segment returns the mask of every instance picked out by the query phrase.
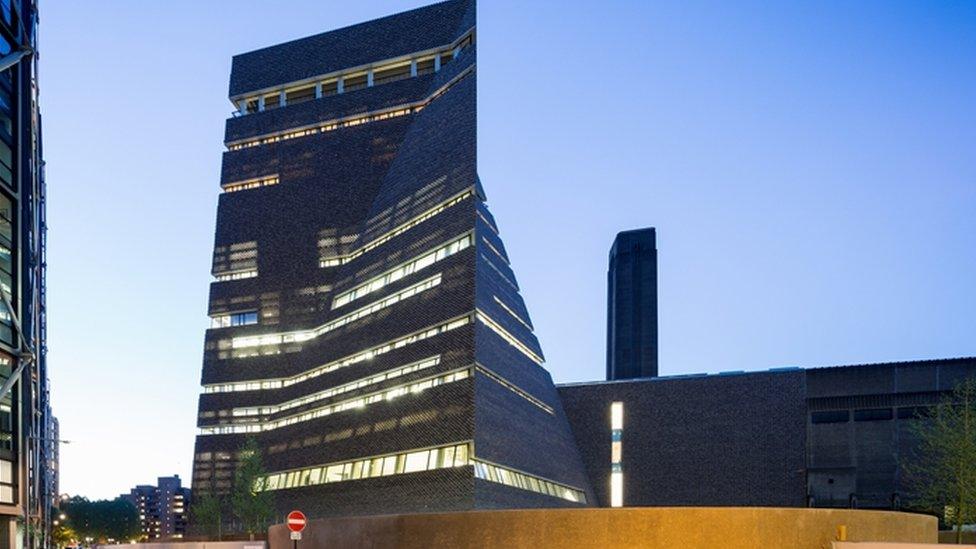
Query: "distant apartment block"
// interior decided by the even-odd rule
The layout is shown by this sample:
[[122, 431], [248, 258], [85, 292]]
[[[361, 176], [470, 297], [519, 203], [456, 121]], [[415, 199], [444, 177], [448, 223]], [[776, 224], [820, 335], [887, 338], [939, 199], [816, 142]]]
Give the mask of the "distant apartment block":
[[150, 485], [140, 485], [133, 488], [129, 494], [121, 496], [133, 504], [137, 508], [142, 525], [143, 533], [148, 540], [182, 538], [186, 531], [187, 518], [191, 489], [182, 486], [181, 478], [177, 475], [170, 477], [159, 477], [156, 486]]

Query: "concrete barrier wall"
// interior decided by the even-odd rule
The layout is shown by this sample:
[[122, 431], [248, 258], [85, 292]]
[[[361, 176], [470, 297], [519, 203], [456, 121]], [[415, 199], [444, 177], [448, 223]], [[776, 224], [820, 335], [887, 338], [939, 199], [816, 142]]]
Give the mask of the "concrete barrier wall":
[[[838, 525], [846, 526], [848, 541], [937, 543], [937, 519], [923, 515], [881, 511], [787, 508], [678, 507], [649, 508], [518, 510], [379, 516], [311, 520], [298, 547], [302, 549], [386, 548], [425, 549], [433, 547], [554, 549], [571, 547], [670, 548], [722, 547], [728, 549], [784, 548], [823, 549], [836, 539]], [[292, 545], [287, 529], [281, 524], [269, 529], [270, 549], [290, 549]]]
[[[132, 548], [137, 549], [266, 549], [268, 545], [263, 541], [226, 541], [224, 542], [172, 542], [150, 543], [128, 544], [121, 546], [130, 549]], [[116, 545], [102, 547], [118, 549], [120, 546]]]
[[[937, 549], [941, 546], [936, 543], [887, 543], [880, 541], [875, 542], [871, 541], [858, 542], [854, 541], [835, 541], [833, 549]], [[976, 549], [976, 545], [953, 545], [951, 549]]]

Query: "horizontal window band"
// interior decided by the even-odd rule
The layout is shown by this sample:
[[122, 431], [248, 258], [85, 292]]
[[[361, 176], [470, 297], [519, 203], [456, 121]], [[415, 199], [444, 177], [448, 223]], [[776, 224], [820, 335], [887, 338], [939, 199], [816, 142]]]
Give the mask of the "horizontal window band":
[[408, 62], [412, 60], [445, 54], [462, 45], [474, 36], [474, 26], [463, 32], [460, 38], [449, 44], [434, 47], [404, 55], [326, 73], [269, 87], [249, 91], [235, 95], [229, 98], [236, 106], [242, 100], [247, 100], [280, 92], [284, 90], [311, 86], [318, 82], [337, 79], [341, 76], [353, 75], [359, 73], [363, 73], [368, 70], [381, 68], [385, 66]]
[[229, 272], [221, 272], [213, 275], [216, 282], [221, 282], [245, 279], [254, 278], [258, 276], [258, 269], [247, 269], [245, 270], [241, 270]]
[[478, 217], [480, 217], [484, 223], [488, 226], [491, 231], [497, 235], [499, 234], [498, 228], [485, 216], [480, 209], [477, 212]]
[[362, 409], [372, 404], [389, 401], [408, 394], [417, 394], [425, 390], [469, 378], [471, 374], [471, 367], [466, 367], [393, 387], [358, 397], [334, 403], [279, 419], [235, 424], [199, 427], [199, 435], [217, 435], [265, 432], [321, 418], [349, 410]]
[[441, 361], [441, 354], [408, 364], [400, 366], [322, 391], [274, 405], [234, 408], [230, 412], [230, 416], [239, 417], [269, 415], [336, 396], [345, 393], [433, 367], [439, 365]]
[[248, 190], [261, 187], [277, 185], [279, 182], [279, 177], [275, 175], [273, 176], [269, 176], [224, 184], [221, 185], [223, 191], [226, 193]]
[[320, 267], [329, 267], [342, 265], [376, 248], [427, 220], [441, 213], [448, 208], [461, 202], [473, 195], [473, 190], [469, 188], [407, 221], [374, 239], [347, 255], [320, 258]]
[[544, 359], [536, 354], [533, 350], [516, 337], [510, 333], [484, 312], [479, 309], [476, 312], [476, 318], [497, 334], [504, 340], [541, 367], [544, 363]]
[[474, 69], [474, 64], [461, 72], [428, 97], [419, 101], [403, 104], [389, 108], [353, 116], [339, 118], [311, 125], [297, 127], [256, 137], [228, 142], [226, 146], [229, 151], [235, 151], [243, 149], [300, 137], [333, 131], [342, 128], [356, 126], [371, 122], [390, 119], [418, 112], [442, 95], [462, 79], [472, 73]]
[[512, 487], [555, 497], [578, 503], [586, 503], [586, 495], [582, 490], [521, 471], [482, 460], [473, 457], [475, 478], [497, 483]]
[[268, 491], [297, 488], [338, 482], [358, 480], [418, 472], [467, 466], [471, 465], [472, 441], [465, 441], [443, 446], [422, 448], [399, 453], [371, 456], [350, 460], [272, 473], [258, 479], [254, 488], [258, 491]]
[[506, 265], [510, 265], [509, 259], [499, 250], [485, 237], [483, 235], [482, 240], [486, 246], [496, 254]]
[[460, 237], [455, 238], [405, 262], [347, 291], [338, 294], [333, 300], [332, 309], [335, 309], [380, 290], [390, 284], [394, 283], [403, 278], [432, 265], [469, 247], [473, 241], [472, 232], [468, 232]]
[[372, 347], [318, 367], [298, 375], [281, 378], [262, 379], [204, 385], [204, 394], [278, 389], [300, 383], [327, 373], [365, 361], [386, 353], [467, 325], [473, 321], [473, 312], [465, 314], [396, 339]]
[[517, 284], [513, 281], [496, 266], [487, 255], [481, 252], [480, 256], [492, 270], [494, 270], [496, 274], [498, 274], [501, 279], [515, 290], [515, 291], [519, 291]]
[[493, 295], [493, 300], [514, 318], [524, 326], [531, 331], [535, 330], [531, 325], [501, 300], [497, 295]]
[[257, 324], [259, 320], [258, 315], [258, 311], [254, 310], [239, 311], [224, 313], [217, 315], [211, 316], [211, 329], [215, 329], [231, 327], [236, 327]]
[[553, 408], [528, 393], [498, 374], [492, 371], [480, 364], [476, 364], [476, 371], [498, 384], [538, 407], [550, 415], [554, 415]]
[[233, 349], [279, 345], [283, 344], [304, 342], [313, 339], [407, 299], [438, 286], [441, 282], [443, 276], [439, 273], [434, 276], [399, 291], [371, 304], [351, 312], [314, 329], [275, 334], [268, 334], [256, 336], [246, 336], [233, 338], [231, 345]]

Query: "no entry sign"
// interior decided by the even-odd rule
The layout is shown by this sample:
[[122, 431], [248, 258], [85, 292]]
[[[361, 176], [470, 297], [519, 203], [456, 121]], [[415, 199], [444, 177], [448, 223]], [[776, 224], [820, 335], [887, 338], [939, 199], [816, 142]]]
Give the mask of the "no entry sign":
[[286, 521], [288, 529], [293, 532], [300, 532], [305, 529], [307, 521], [306, 516], [301, 511], [295, 510], [287, 514], [287, 519]]

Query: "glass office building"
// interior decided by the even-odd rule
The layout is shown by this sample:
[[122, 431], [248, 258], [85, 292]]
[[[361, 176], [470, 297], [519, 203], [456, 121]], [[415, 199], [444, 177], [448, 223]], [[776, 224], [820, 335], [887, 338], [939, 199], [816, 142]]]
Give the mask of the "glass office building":
[[0, 547], [44, 547], [48, 540], [51, 506], [55, 497], [56, 442], [50, 431], [55, 423], [51, 420], [45, 354], [45, 225], [43, 168], [37, 75], [37, 10], [35, 2], [27, 0], [2, 0], [0, 4], [0, 295], [0, 375], [5, 391], [0, 397]]

